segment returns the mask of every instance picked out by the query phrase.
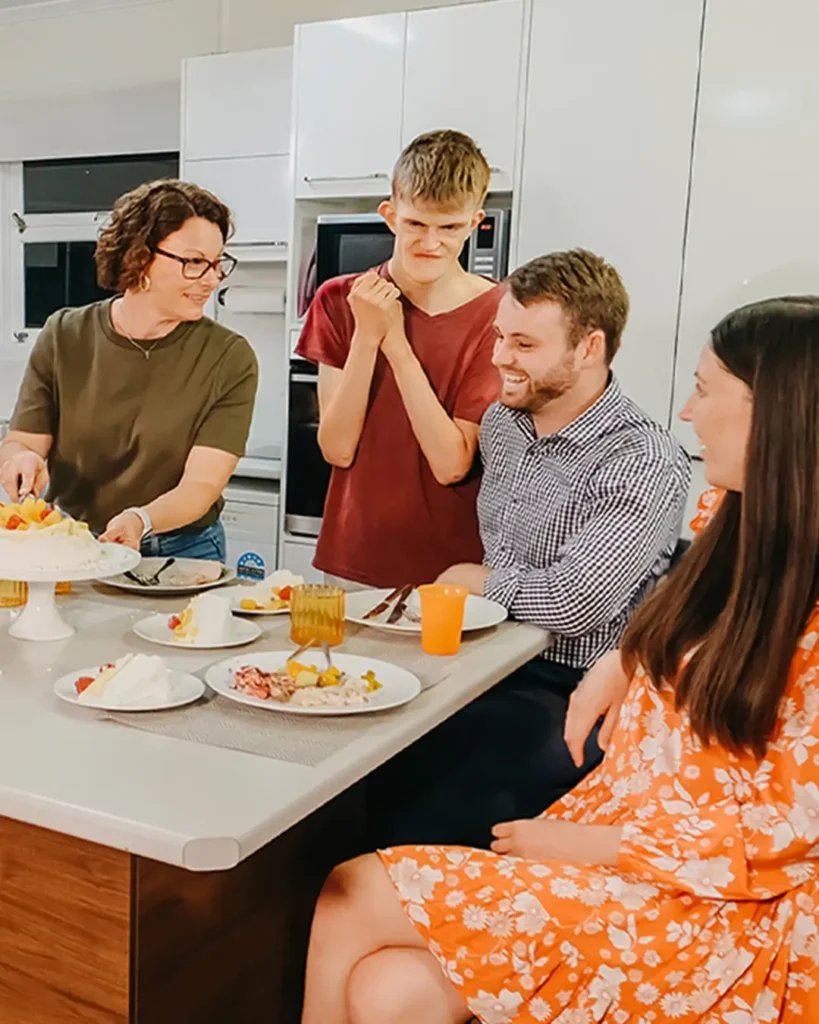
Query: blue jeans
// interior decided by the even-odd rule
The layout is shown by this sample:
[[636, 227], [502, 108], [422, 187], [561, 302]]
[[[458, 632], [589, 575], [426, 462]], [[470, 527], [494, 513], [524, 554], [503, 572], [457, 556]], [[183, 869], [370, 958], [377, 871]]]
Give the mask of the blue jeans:
[[225, 528], [219, 519], [209, 526], [197, 531], [176, 530], [163, 534], [149, 536], [141, 544], [141, 554], [146, 557], [174, 557], [226, 562], [227, 554]]

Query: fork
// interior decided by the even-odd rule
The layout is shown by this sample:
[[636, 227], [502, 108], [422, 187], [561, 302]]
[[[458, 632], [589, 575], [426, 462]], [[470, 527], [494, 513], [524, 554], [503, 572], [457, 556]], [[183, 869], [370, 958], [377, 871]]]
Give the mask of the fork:
[[304, 643], [288, 656], [287, 662], [294, 661], [312, 646], [315, 641], [312, 637]]
[[321, 648], [325, 658], [327, 665], [328, 670], [334, 668], [333, 663], [331, 657], [330, 650], [330, 646], [328, 642], [322, 640], [321, 644]]
[[165, 561], [154, 573], [149, 575], [137, 573], [133, 571], [129, 571], [124, 574], [138, 584], [146, 587], [158, 585], [160, 575], [177, 560], [173, 557], [168, 557]]

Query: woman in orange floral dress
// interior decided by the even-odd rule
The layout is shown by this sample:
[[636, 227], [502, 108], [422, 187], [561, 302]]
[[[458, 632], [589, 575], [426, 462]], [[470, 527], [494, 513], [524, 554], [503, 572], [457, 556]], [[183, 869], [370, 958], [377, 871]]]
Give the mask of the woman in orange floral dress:
[[701, 439], [708, 481], [727, 492], [700, 515], [713, 517], [680, 565], [638, 611], [622, 645], [622, 663], [633, 676], [602, 766], [539, 819], [498, 824], [492, 852], [451, 847], [403, 847], [356, 859], [333, 872], [317, 906], [308, 961], [304, 1024], [493, 1024], [607, 1024], [819, 1022], [819, 318], [819, 299], [773, 299], [734, 311], [717, 326], [699, 361], [696, 392], [683, 412]]

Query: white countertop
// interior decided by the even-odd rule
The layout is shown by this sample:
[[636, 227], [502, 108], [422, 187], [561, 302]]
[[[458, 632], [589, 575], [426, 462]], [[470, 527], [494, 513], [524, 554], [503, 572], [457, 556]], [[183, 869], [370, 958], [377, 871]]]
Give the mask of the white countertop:
[[[460, 662], [458, 675], [426, 691], [392, 718], [386, 727], [371, 729], [373, 715], [360, 715], [361, 731], [352, 742], [314, 768], [167, 737], [100, 720], [96, 712], [64, 704], [52, 693], [59, 675], [117, 658], [130, 649], [164, 654], [172, 667], [195, 673], [237, 651], [177, 651], [146, 644], [130, 632], [132, 624], [151, 610], [176, 610], [186, 599], [151, 598], [76, 584], [74, 596], [59, 599], [63, 616], [79, 630], [73, 638], [50, 644], [15, 640], [5, 634], [11, 613], [0, 610], [0, 815], [193, 870], [229, 869], [321, 806], [542, 650], [546, 635], [532, 626], [508, 625]], [[266, 647], [264, 637], [244, 650]], [[263, 626], [272, 620], [256, 618]]]

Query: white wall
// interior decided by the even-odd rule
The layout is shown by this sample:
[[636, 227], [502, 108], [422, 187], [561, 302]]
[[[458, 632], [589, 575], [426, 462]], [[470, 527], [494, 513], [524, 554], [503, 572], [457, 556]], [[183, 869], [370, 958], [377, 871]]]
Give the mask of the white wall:
[[[146, 0], [129, 5], [61, 16], [33, 17], [37, 7], [33, 4], [30, 20], [0, 24], [0, 161], [174, 149], [179, 145], [179, 86], [181, 57], [225, 51], [291, 44], [294, 23], [430, 6], [430, 0]], [[436, 7], [458, 0], [434, 0]]]

